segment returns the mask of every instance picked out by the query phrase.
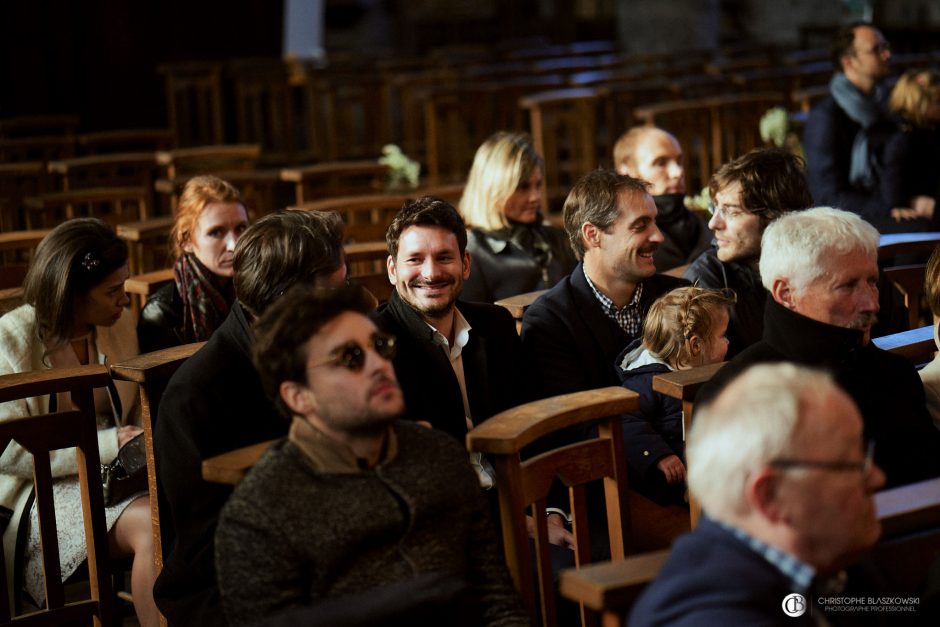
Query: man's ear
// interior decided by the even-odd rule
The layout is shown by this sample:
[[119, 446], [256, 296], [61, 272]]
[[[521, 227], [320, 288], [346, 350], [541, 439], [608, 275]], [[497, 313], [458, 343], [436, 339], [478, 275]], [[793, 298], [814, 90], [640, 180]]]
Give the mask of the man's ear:
[[582, 224], [580, 231], [586, 249], [600, 247], [600, 238], [601, 230], [596, 225], [586, 222]]
[[316, 406], [316, 402], [312, 393], [307, 387], [293, 381], [283, 381], [279, 387], [279, 393], [284, 403], [286, 404], [293, 414], [305, 416], [313, 412]]
[[785, 516], [778, 497], [780, 475], [769, 468], [764, 468], [749, 477], [745, 486], [745, 497], [753, 511], [760, 513], [763, 518], [775, 523], [782, 522]]
[[387, 271], [389, 282], [393, 285], [397, 285], [397, 277], [395, 261], [393, 257], [390, 254], [387, 258]]
[[463, 271], [462, 275], [464, 280], [467, 280], [470, 274], [471, 264], [471, 255], [469, 250], [465, 250], [463, 257]]
[[782, 277], [774, 278], [772, 285], [771, 293], [774, 300], [785, 307], [792, 310], [796, 310], [795, 294], [788, 280]]

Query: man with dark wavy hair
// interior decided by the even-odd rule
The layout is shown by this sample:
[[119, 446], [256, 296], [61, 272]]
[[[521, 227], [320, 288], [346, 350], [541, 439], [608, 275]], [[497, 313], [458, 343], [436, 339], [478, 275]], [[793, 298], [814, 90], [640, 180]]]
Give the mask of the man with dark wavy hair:
[[733, 290], [737, 297], [728, 328], [729, 358], [760, 339], [762, 335], [764, 308], [767, 293], [762, 284], [758, 269], [763, 231], [770, 223], [785, 213], [810, 207], [812, 202], [801, 159], [784, 149], [766, 148], [754, 150], [722, 166], [713, 176], [709, 184], [712, 215], [708, 224], [715, 237], [714, 244], [690, 264], [683, 276], [698, 286], [715, 289]]

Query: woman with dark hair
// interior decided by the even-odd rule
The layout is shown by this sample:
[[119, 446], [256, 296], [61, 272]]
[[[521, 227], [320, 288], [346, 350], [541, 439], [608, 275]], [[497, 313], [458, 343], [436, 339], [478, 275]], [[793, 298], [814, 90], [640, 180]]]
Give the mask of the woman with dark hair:
[[141, 313], [138, 330], [141, 352], [148, 352], [177, 345], [207, 340], [226, 317], [234, 300], [232, 257], [236, 241], [248, 226], [248, 216], [239, 191], [229, 183], [216, 176], [196, 176], [187, 182], [180, 197], [170, 238], [176, 260], [174, 266], [174, 281], [158, 289], [148, 300]]
[[[123, 286], [128, 276], [127, 247], [104, 222], [93, 218], [78, 218], [59, 225], [39, 243], [24, 282], [24, 304], [0, 318], [0, 375], [90, 364], [110, 364], [139, 354], [132, 317], [123, 314], [129, 301]], [[17, 573], [13, 581], [22, 581], [22, 587], [38, 605], [44, 600], [42, 561], [36, 512], [32, 505], [32, 455], [12, 441], [0, 456], [0, 504], [10, 515], [3, 537], [7, 574]], [[132, 589], [140, 625], [157, 625], [157, 614], [152, 595], [154, 577], [149, 501], [143, 492], [104, 509], [114, 556], [133, 556]], [[81, 502], [74, 453], [66, 449], [49, 455], [53, 472], [62, 579], [67, 579], [85, 559]], [[132, 423], [139, 415], [136, 384], [113, 381], [108, 388], [93, 391], [99, 427], [98, 444], [101, 463], [112, 462], [120, 448], [143, 431]], [[71, 405], [68, 394], [0, 403], [0, 421], [46, 413]]]
[[577, 262], [566, 233], [561, 229], [543, 223], [542, 206], [542, 189], [544, 174], [544, 161], [536, 152], [528, 135], [521, 133], [497, 132], [486, 140], [477, 150], [463, 195], [459, 204], [459, 210], [470, 230], [467, 248], [471, 255], [471, 272], [463, 287], [461, 298], [468, 301], [491, 302], [518, 294], [551, 287], [572, 270]]

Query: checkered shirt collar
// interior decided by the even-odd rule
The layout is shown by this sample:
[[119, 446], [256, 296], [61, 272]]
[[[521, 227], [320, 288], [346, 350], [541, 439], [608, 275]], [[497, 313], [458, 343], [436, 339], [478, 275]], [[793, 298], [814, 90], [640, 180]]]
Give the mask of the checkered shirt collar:
[[637, 284], [633, 297], [629, 303], [623, 307], [618, 309], [612, 300], [600, 291], [591, 280], [582, 266], [585, 278], [588, 284], [606, 315], [614, 321], [629, 335], [633, 337], [640, 335], [643, 319], [640, 304], [643, 288], [643, 282]]

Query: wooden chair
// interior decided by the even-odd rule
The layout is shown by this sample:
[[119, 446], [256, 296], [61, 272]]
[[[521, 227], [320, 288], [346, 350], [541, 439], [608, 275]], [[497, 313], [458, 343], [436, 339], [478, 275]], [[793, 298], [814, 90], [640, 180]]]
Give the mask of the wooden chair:
[[381, 189], [382, 181], [388, 172], [388, 167], [380, 164], [375, 160], [359, 160], [357, 161], [338, 161], [319, 163], [314, 165], [291, 167], [280, 170], [280, 180], [295, 184], [295, 193], [294, 204], [302, 204], [306, 202], [320, 200], [326, 197], [342, 195], [365, 194], [375, 192]]
[[388, 280], [386, 265], [388, 255], [387, 244], [383, 241], [359, 242], [345, 244], [344, 249], [347, 267], [347, 277], [367, 289], [376, 299], [380, 303], [386, 302], [390, 297], [394, 288]]
[[886, 261], [898, 255], [918, 255], [929, 256], [940, 242], [940, 232], [926, 232], [922, 233], [910, 233], [884, 234], [880, 237], [878, 249], [879, 261]]
[[69, 158], [74, 157], [76, 152], [75, 137], [70, 135], [54, 135], [50, 136], [26, 137], [8, 139], [0, 139], [0, 163], [7, 162], [40, 161], [47, 162], [52, 160]]
[[443, 89], [430, 90], [425, 101], [425, 161], [427, 165], [428, 179], [434, 184], [463, 180], [469, 171], [477, 148], [497, 127], [495, 121], [495, 87], [487, 84], [475, 84]]
[[0, 288], [0, 316], [1, 316], [18, 307], [24, 303], [23, 292], [23, 287], [13, 287], [11, 288]]
[[[105, 520], [93, 395], [93, 389], [107, 386], [110, 380], [107, 366], [93, 365], [69, 369], [56, 369], [0, 376], [0, 403], [63, 392], [70, 392], [74, 407], [84, 408], [10, 420], [0, 423], [0, 448], [6, 449], [13, 440], [33, 455], [35, 506], [38, 513], [46, 596], [46, 609], [18, 618], [12, 618], [11, 608], [19, 606], [18, 600], [7, 597], [6, 568], [0, 574], [0, 624], [59, 625], [69, 621], [94, 621], [95, 626], [114, 625], [113, 591], [108, 566], [109, 547]], [[77, 462], [84, 517], [84, 530], [91, 598], [66, 603], [58, 552], [58, 544], [53, 497], [53, 480], [50, 462], [50, 454], [69, 455], [69, 447], [73, 447]]]
[[44, 161], [26, 161], [0, 164], [0, 231], [8, 232], [22, 228], [26, 225], [21, 217], [22, 203], [23, 198], [40, 194], [51, 191], [48, 171]]
[[131, 276], [125, 281], [125, 290], [131, 298], [131, 307], [135, 314], [139, 313], [150, 294], [151, 294], [164, 284], [174, 280], [174, 276], [172, 267]]
[[[882, 538], [872, 552], [879, 574], [899, 589], [890, 590], [892, 594], [919, 594], [929, 567], [940, 555], [940, 479], [934, 479], [879, 492], [874, 495], [875, 505], [882, 528]], [[667, 550], [630, 556], [622, 560], [590, 565], [577, 570], [568, 570], [561, 573], [560, 588], [561, 594], [571, 600], [580, 602], [591, 609], [602, 613], [603, 627], [620, 627], [635, 600], [661, 569], [669, 554]]]
[[549, 211], [559, 208], [568, 191], [578, 178], [593, 170], [597, 164], [598, 93], [592, 89], [581, 88], [544, 92], [520, 99], [519, 106], [529, 113], [531, 134], [536, 151], [545, 159], [545, 183], [543, 189], [544, 202]]
[[[200, 342], [169, 348], [142, 355], [111, 366], [111, 373], [114, 379], [133, 382], [139, 384], [147, 465], [149, 494], [153, 540], [153, 558], [157, 575], [162, 570], [163, 556], [159, 514], [160, 506], [153, 443], [153, 426], [156, 419], [160, 400], [170, 378], [185, 361], [203, 346], [206, 342]], [[161, 616], [161, 625], [166, 625], [165, 619]]]
[[129, 270], [131, 275], [136, 275], [167, 267], [172, 264], [174, 260], [170, 258], [169, 245], [169, 236], [174, 220], [170, 215], [147, 220], [122, 223], [116, 226], [116, 234], [127, 242], [129, 250]]
[[189, 146], [211, 144], [219, 144], [225, 141], [222, 101], [221, 65], [217, 63], [177, 63], [158, 66], [157, 71], [164, 76], [169, 124], [180, 146]]
[[[590, 562], [587, 511], [584, 483], [603, 479], [611, 554], [614, 560], [621, 559], [632, 550], [630, 513], [626, 506], [626, 471], [620, 413], [636, 409], [639, 401], [635, 392], [619, 387], [611, 387], [559, 396], [522, 405], [489, 418], [467, 434], [468, 450], [485, 454], [495, 467], [505, 554], [510, 573], [532, 617], [541, 616], [544, 625], [555, 625], [555, 604], [545, 511], [546, 498], [556, 477], [569, 489], [575, 544], [576, 563], [580, 567]], [[521, 455], [522, 449], [536, 441], [565, 428], [598, 420], [598, 437], [548, 451], [524, 461]], [[532, 561], [526, 525], [525, 513], [531, 513], [536, 527], [535, 549], [536, 561]], [[537, 567], [538, 589], [533, 583], [533, 563]]]
[[26, 213], [27, 228], [54, 226], [63, 220], [84, 216], [98, 217], [113, 226], [122, 222], [148, 219], [150, 214], [151, 193], [149, 189], [144, 187], [99, 187], [95, 188], [51, 193], [25, 198], [23, 202]]
[[911, 264], [884, 268], [883, 274], [903, 296], [905, 307], [908, 313], [908, 327], [913, 330], [922, 324], [921, 305], [925, 289], [926, 264]]
[[48, 234], [49, 230], [37, 230], [15, 231], [0, 233], [0, 289], [20, 287], [27, 272], [29, 260], [41, 240]]
[[171, 129], [157, 128], [129, 128], [80, 134], [77, 138], [78, 147], [84, 154], [89, 155], [120, 152], [155, 152], [159, 150], [167, 150], [176, 147], [176, 139], [175, 134]]
[[247, 473], [276, 440], [271, 440], [252, 445], [203, 460], [202, 465], [202, 477], [206, 481], [229, 485], [238, 485]]
[[173, 179], [184, 176], [224, 171], [246, 171], [255, 169], [261, 156], [261, 147], [257, 144], [215, 144], [184, 148], [180, 148], [157, 152], [157, 164], [165, 168], [164, 178]]
[[134, 152], [132, 153], [113, 153], [73, 158], [49, 162], [48, 169], [50, 173], [58, 178], [60, 190], [65, 191], [101, 187], [121, 187], [138, 186], [150, 189], [157, 169], [155, 152]]

